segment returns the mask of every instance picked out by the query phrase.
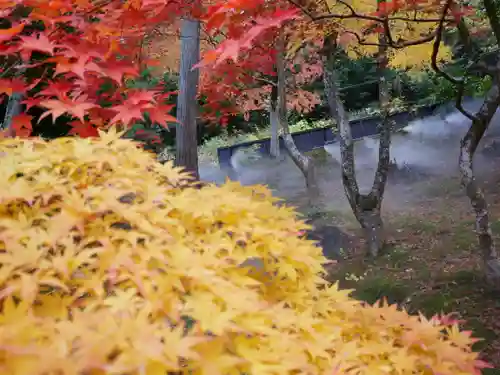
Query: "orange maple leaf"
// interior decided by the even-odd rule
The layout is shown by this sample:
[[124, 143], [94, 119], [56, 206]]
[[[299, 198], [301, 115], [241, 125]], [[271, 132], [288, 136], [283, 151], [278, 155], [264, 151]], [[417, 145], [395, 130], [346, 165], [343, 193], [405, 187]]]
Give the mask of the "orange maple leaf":
[[21, 23], [8, 29], [1, 29], [0, 32], [0, 42], [4, 42], [9, 40], [14, 36], [20, 33], [24, 28], [24, 24]]

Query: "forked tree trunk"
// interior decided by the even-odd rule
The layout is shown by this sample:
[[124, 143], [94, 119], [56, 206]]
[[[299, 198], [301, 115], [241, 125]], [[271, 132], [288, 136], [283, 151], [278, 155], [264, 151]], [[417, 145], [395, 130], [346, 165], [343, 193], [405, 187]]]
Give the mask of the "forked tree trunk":
[[176, 152], [175, 165], [182, 167], [192, 173], [195, 178], [199, 179], [197, 145], [197, 97], [199, 78], [199, 70], [191, 68], [199, 62], [200, 46], [200, 24], [198, 20], [183, 19], [181, 26], [181, 52], [180, 65], [179, 92], [177, 106], [176, 145]]
[[[385, 243], [383, 223], [381, 216], [381, 207], [384, 195], [390, 159], [390, 146], [391, 138], [390, 123], [386, 115], [383, 119], [380, 130], [379, 159], [372, 187], [369, 195], [360, 193], [355, 171], [354, 147], [349, 120], [340, 96], [333, 61], [334, 63], [336, 45], [333, 37], [325, 38], [325, 45], [323, 50], [324, 76], [324, 85], [331, 116], [336, 122], [339, 130], [341, 154], [341, 168], [344, 191], [355, 216], [363, 230], [367, 246], [368, 253], [372, 256], [378, 256], [382, 250]], [[388, 92], [383, 92], [384, 96]]]
[[279, 132], [279, 123], [278, 98], [278, 89], [276, 85], [273, 85], [271, 90], [270, 101], [270, 110], [269, 108], [271, 130], [270, 147], [270, 156], [277, 159], [280, 155]]
[[475, 152], [495, 113], [500, 104], [500, 63], [496, 67], [497, 73], [493, 80], [492, 87], [488, 92], [480, 109], [475, 115], [471, 125], [468, 131], [461, 141], [459, 161], [459, 167], [461, 175], [461, 182], [471, 203], [475, 213], [476, 219], [476, 231], [478, 240], [478, 244], [484, 263], [484, 269], [486, 278], [489, 283], [495, 287], [500, 288], [500, 263], [491, 232], [489, 218], [488, 206], [481, 188], [479, 187], [475, 178], [473, 167], [473, 159]]
[[317, 183], [314, 165], [310, 157], [300, 152], [295, 143], [289, 129], [287, 105], [286, 98], [286, 78], [284, 52], [284, 41], [281, 35], [277, 41], [276, 45], [277, 53], [276, 61], [278, 102], [277, 105], [279, 117], [279, 122], [281, 129], [281, 136], [283, 140], [286, 151], [296, 165], [301, 171], [304, 176], [309, 195], [314, 203], [319, 195], [319, 188]]

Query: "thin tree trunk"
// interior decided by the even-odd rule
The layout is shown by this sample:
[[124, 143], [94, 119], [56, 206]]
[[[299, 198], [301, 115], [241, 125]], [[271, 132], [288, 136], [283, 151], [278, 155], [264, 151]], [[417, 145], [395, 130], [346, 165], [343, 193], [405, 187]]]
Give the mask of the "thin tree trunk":
[[[492, 86], [486, 94], [480, 109], [472, 116], [468, 116], [472, 121], [469, 129], [460, 142], [459, 168], [461, 176], [461, 183], [464, 188], [474, 210], [475, 214], [476, 233], [478, 240], [478, 245], [484, 264], [484, 271], [488, 284], [500, 290], [500, 262], [490, 228], [488, 205], [482, 190], [478, 185], [474, 174], [473, 161], [474, 155], [481, 140], [490, 125], [492, 119], [500, 105], [500, 60], [490, 67], [487, 61], [480, 61], [480, 66], [484, 64], [488, 75], [492, 77]], [[491, 0], [483, 0], [484, 8], [498, 46], [500, 46], [500, 22], [496, 3]], [[472, 58], [478, 52], [472, 42], [467, 25], [462, 21], [457, 25], [461, 42], [465, 52]], [[456, 85], [461, 82], [445, 74], [444, 75], [434, 62], [433, 66], [434, 70]], [[433, 59], [436, 58], [441, 40], [437, 39], [434, 44]], [[457, 95], [457, 109], [461, 101], [463, 91], [459, 89]], [[449, 1], [448, 5], [454, 6]], [[481, 71], [485, 68], [481, 67]]]
[[21, 103], [23, 96], [21, 93], [13, 93], [9, 98], [4, 118], [2, 125], [2, 129], [6, 130], [11, 128], [13, 118], [21, 113], [22, 106]]
[[[23, 99], [23, 94], [19, 92], [15, 92], [9, 97], [4, 118], [2, 123], [0, 126], [1, 129], [6, 130], [9, 135], [15, 137], [15, 131], [12, 127], [13, 118], [21, 113], [23, 109], [21, 103]], [[16, 76], [22, 76], [25, 72], [25, 68], [17, 68]]]
[[[484, 270], [487, 282], [495, 288], [500, 289], [500, 262], [492, 235], [489, 220], [489, 214], [487, 202], [481, 189], [478, 185], [474, 175], [473, 164], [473, 158], [477, 148], [500, 104], [500, 60], [493, 69], [492, 85], [485, 97], [483, 104], [472, 120], [471, 126], [461, 141], [459, 163], [462, 184], [475, 212], [476, 220], [476, 231], [479, 249], [482, 255], [484, 266]], [[491, 0], [483, 0], [487, 16], [498, 46], [500, 46], [500, 23], [497, 4]], [[462, 27], [461, 36], [465, 46], [472, 50], [470, 42], [467, 38], [466, 28]]]
[[273, 85], [271, 90], [270, 101], [270, 107], [269, 111], [270, 115], [271, 135], [270, 142], [270, 156], [277, 159], [280, 155], [279, 132], [279, 123], [278, 98], [278, 89], [276, 85]]
[[[386, 115], [382, 122], [380, 133], [379, 156], [378, 164], [373, 184], [369, 195], [360, 193], [355, 171], [354, 147], [349, 120], [343, 104], [340, 97], [334, 63], [336, 46], [334, 37], [325, 38], [325, 44], [323, 52], [324, 85], [331, 116], [336, 122], [339, 130], [341, 154], [341, 167], [344, 190], [348, 201], [356, 218], [362, 227], [366, 241], [368, 253], [373, 256], [379, 255], [385, 243], [383, 225], [381, 217], [381, 207], [384, 195], [390, 159], [390, 143], [391, 139], [390, 124]], [[386, 95], [386, 90], [380, 94]], [[383, 106], [387, 111], [387, 104]]]
[[378, 88], [379, 90], [378, 94], [379, 104], [382, 111], [387, 111], [389, 106], [391, 97], [390, 86], [386, 79], [385, 74], [387, 70], [389, 61], [387, 52], [388, 52], [385, 39], [385, 36], [382, 32], [379, 36], [379, 44], [377, 56], [377, 71], [379, 82]]
[[459, 167], [461, 175], [461, 182], [471, 203], [475, 213], [476, 219], [476, 230], [478, 241], [478, 246], [483, 258], [485, 275], [488, 282], [496, 287], [500, 288], [500, 263], [491, 232], [489, 218], [488, 205], [481, 188], [479, 187], [475, 178], [473, 167], [473, 159], [475, 152], [495, 113], [500, 104], [500, 64], [497, 67], [497, 76], [494, 78], [492, 86], [487, 94], [481, 107], [476, 114], [468, 131], [461, 141], [459, 161]]
[[392, 88], [394, 97], [401, 97], [402, 95], [402, 88], [401, 75], [399, 74], [397, 74], [394, 79], [394, 81], [392, 85]]
[[197, 145], [197, 97], [199, 78], [199, 70], [191, 68], [199, 61], [200, 49], [200, 24], [198, 20], [183, 19], [181, 26], [181, 55], [179, 85], [179, 92], [177, 106], [176, 145], [176, 153], [175, 164], [184, 168], [188, 171], [192, 173], [195, 178], [199, 179]]
[[281, 128], [281, 136], [284, 142], [285, 149], [298, 168], [299, 168], [304, 176], [310, 197], [311, 198], [317, 198], [319, 194], [319, 188], [316, 180], [315, 169], [311, 158], [301, 153], [299, 149], [297, 148], [289, 129], [287, 105], [286, 98], [286, 78], [284, 52], [284, 43], [283, 36], [279, 36], [276, 44], [277, 54], [276, 60], [277, 80], [278, 104], [279, 121]]

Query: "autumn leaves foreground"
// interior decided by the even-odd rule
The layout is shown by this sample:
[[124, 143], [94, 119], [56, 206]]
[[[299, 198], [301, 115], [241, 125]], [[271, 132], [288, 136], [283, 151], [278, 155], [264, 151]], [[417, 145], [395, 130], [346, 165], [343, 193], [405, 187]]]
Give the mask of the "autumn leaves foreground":
[[[474, 341], [469, 332], [460, 332], [456, 324], [447, 317], [427, 318], [409, 315], [393, 306], [365, 306], [322, 279], [324, 258], [316, 244], [296, 235], [307, 226], [297, 219], [293, 209], [275, 206], [269, 191], [263, 187], [245, 188], [233, 183], [218, 187], [193, 188], [186, 175], [169, 165], [159, 165], [151, 155], [113, 133], [102, 133], [100, 139], [61, 138], [53, 141], [5, 139], [0, 142], [0, 232], [1, 262], [0, 368], [3, 375], [164, 374], [171, 372], [195, 374], [475, 374], [485, 365], [470, 348]], [[265, 269], [258, 271], [240, 266], [249, 256], [264, 259]]]

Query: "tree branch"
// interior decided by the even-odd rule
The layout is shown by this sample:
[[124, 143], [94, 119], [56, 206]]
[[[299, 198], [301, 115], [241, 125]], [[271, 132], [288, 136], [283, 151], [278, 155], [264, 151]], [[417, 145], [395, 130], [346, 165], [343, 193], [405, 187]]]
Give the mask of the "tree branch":
[[467, 111], [463, 106], [462, 102], [465, 90], [466, 80], [466, 76], [461, 78], [455, 77], [451, 75], [440, 69], [437, 63], [437, 57], [439, 53], [439, 49], [441, 44], [444, 28], [444, 24], [446, 16], [452, 4], [452, 0], [447, 0], [444, 7], [443, 7], [441, 19], [439, 23], [436, 31], [436, 35], [434, 40], [431, 58], [431, 65], [434, 71], [440, 76], [457, 86], [457, 93], [455, 105], [456, 107], [461, 113], [472, 121], [475, 121], [475, 116]]
[[[413, 18], [400, 16], [392, 17], [387, 16], [381, 17], [368, 15], [357, 12], [352, 6], [343, 0], [337, 0], [337, 2], [343, 5], [349, 10], [349, 14], [339, 14], [331, 13], [316, 15], [304, 6], [299, 4], [297, 0], [287, 0], [292, 4], [301, 10], [313, 22], [330, 19], [336, 19], [340, 20], [345, 19], [357, 19], [371, 21], [382, 25], [386, 38], [386, 42], [383, 46], [399, 49], [411, 46], [427, 43], [431, 41], [435, 38], [436, 34], [435, 32], [414, 40], [401, 40], [395, 41], [392, 34], [390, 26], [390, 22], [398, 20], [400, 21], [413, 22], [423, 22], [434, 23], [439, 22], [443, 19], [428, 18], [430, 19], [417, 18], [416, 12]], [[344, 32], [355, 36], [359, 45], [372, 46], [382, 46], [381, 42], [366, 42], [362, 36], [355, 32], [350, 30], [344, 30]], [[445, 18], [444, 21], [449, 22], [453, 22], [454, 18]], [[368, 31], [362, 34], [368, 34]]]

